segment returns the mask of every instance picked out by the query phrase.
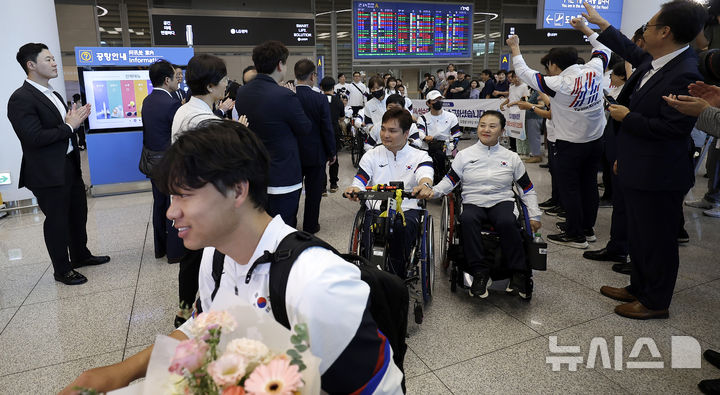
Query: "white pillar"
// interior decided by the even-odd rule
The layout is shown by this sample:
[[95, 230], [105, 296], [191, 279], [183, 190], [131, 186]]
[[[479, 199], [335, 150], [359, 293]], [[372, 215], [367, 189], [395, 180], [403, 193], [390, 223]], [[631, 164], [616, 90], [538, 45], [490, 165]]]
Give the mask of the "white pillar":
[[23, 70], [16, 60], [15, 56], [19, 48], [27, 42], [40, 42], [46, 44], [58, 63], [58, 77], [49, 82], [56, 91], [65, 97], [65, 85], [64, 81], [55, 5], [53, 0], [4, 1], [0, 18], [0, 22], [4, 27], [5, 34], [0, 45], [0, 70], [3, 70], [3, 78], [0, 78], [0, 172], [11, 172], [12, 185], [0, 185], [0, 191], [4, 201], [13, 201], [33, 198], [32, 193], [25, 188], [18, 190], [19, 175], [22, 152], [20, 143], [7, 117], [7, 104], [10, 96], [17, 88], [21, 86], [26, 76]]
[[624, 0], [623, 4], [622, 21], [621, 32], [631, 39], [635, 31], [650, 20], [654, 14], [660, 10], [660, 6], [671, 0]]

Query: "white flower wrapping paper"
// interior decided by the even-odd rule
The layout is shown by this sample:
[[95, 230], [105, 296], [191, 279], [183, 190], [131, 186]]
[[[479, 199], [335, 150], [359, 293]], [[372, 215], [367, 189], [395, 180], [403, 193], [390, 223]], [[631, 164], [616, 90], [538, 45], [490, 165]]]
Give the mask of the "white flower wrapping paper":
[[[229, 312], [237, 322], [237, 327], [234, 331], [227, 333], [223, 331], [218, 348], [219, 353], [224, 353], [228, 343], [235, 339], [244, 338], [257, 340], [263, 343], [274, 353], [279, 354], [293, 348], [290, 338], [292, 333], [274, 320], [272, 316], [265, 313], [259, 315], [254, 308], [247, 306], [219, 306], [214, 302], [212, 310], [224, 310]], [[169, 386], [169, 382], [171, 374], [168, 370], [179, 341], [164, 335], [157, 335], [145, 380], [127, 387], [108, 393], [110, 395], [152, 395], [174, 393]], [[313, 355], [308, 350], [300, 354], [307, 368], [301, 372], [304, 384], [300, 391], [303, 395], [315, 395], [321, 392], [321, 384], [319, 370], [320, 359]]]

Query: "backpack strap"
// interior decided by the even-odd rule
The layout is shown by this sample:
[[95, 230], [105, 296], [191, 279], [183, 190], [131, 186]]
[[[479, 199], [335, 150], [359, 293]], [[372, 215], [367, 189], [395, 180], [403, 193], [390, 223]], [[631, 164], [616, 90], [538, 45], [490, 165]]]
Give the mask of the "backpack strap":
[[283, 239], [276, 250], [272, 255], [272, 259], [270, 268], [269, 285], [270, 299], [272, 310], [275, 320], [286, 328], [291, 330], [286, 308], [286, 299], [287, 282], [292, 267], [296, 260], [307, 248], [316, 247], [321, 247], [329, 250], [338, 255], [341, 255], [332, 246], [309, 233], [302, 231], [297, 231], [290, 234]]
[[214, 300], [220, 286], [221, 278], [223, 273], [224, 265], [225, 255], [216, 249], [213, 256], [212, 277], [214, 281], [214, 289], [211, 295], [211, 300]]

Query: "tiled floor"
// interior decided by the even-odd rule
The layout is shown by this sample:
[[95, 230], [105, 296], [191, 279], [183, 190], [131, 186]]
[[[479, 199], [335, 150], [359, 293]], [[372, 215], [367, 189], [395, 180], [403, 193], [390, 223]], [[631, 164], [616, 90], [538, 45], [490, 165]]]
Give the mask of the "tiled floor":
[[[448, 277], [438, 268], [435, 298], [426, 313], [423, 325], [410, 324], [409, 350], [405, 362], [409, 394], [484, 393], [696, 393], [698, 380], [720, 377], [720, 371], [703, 361], [701, 369], [672, 369], [671, 336], [693, 336], [703, 348], [720, 348], [720, 220], [704, 217], [699, 210], [685, 208], [686, 226], [692, 241], [680, 247], [681, 265], [669, 320], [645, 322], [628, 320], [611, 313], [616, 303], [598, 294], [600, 285], [626, 285], [628, 277], [610, 271], [611, 264], [584, 260], [579, 250], [549, 245], [548, 272], [535, 272], [535, 291], [532, 301], [524, 302], [503, 292], [504, 283], [497, 284], [488, 299], [481, 301], [449, 290]], [[177, 266], [153, 258], [150, 193], [89, 199], [88, 244], [94, 253], [111, 255], [111, 263], [79, 270], [89, 278], [88, 284], [70, 287], [54, 281], [42, 235], [42, 214], [30, 214], [0, 219], [0, 394], [50, 394], [58, 391], [85, 369], [121, 361], [152, 343], [156, 335], [171, 332], [177, 299]], [[557, 336], [558, 345], [578, 345], [586, 363], [592, 338], [600, 336], [607, 341], [611, 366], [604, 367], [599, 354], [594, 368], [581, 364], [577, 371], [554, 371], [545, 358], [552, 355], [549, 351], [549, 336]], [[322, 202], [320, 237], [344, 251], [357, 205], [333, 193]], [[664, 369], [631, 369], [615, 364], [616, 336], [622, 336], [622, 361], [664, 361]], [[535, 164], [527, 166], [542, 201], [549, 196], [549, 174]], [[601, 248], [608, 241], [610, 209], [601, 208], [596, 229], [598, 240], [591, 248]], [[643, 349], [639, 358], [629, 358], [636, 339], [651, 336], [661, 356], [654, 359], [648, 348]], [[340, 185], [349, 185], [353, 174], [347, 154], [342, 153]], [[692, 196], [701, 196], [706, 188], [706, 179], [699, 177]], [[553, 232], [555, 217], [543, 217], [544, 234]], [[430, 209], [439, 225], [440, 204], [430, 203]]]

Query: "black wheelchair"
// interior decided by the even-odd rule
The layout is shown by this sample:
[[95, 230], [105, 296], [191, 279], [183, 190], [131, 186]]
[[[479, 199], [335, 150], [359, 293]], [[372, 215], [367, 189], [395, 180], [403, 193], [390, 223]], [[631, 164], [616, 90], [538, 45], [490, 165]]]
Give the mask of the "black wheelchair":
[[[355, 194], [360, 199], [361, 207], [355, 217], [348, 247], [348, 252], [364, 257], [379, 268], [389, 272], [394, 272], [389, 259], [389, 248], [393, 240], [394, 226], [396, 222], [405, 220], [401, 207], [402, 199], [412, 198], [411, 193], [403, 190], [403, 182], [392, 182], [388, 185], [375, 185]], [[417, 239], [410, 251], [406, 273], [393, 273], [405, 278], [405, 283], [414, 302], [413, 310], [415, 323], [422, 324], [424, 307], [432, 300], [435, 273], [434, 256], [434, 232], [433, 219], [425, 207], [425, 201], [421, 200], [419, 204], [421, 209]], [[368, 209], [368, 202], [378, 209]], [[365, 224], [366, 219], [370, 217], [370, 224]]]
[[[442, 199], [440, 259], [442, 259], [443, 270], [450, 268], [450, 290], [455, 293], [459, 287], [467, 290], [472, 282], [472, 277], [468, 270], [463, 247], [460, 217], [462, 210], [462, 190], [460, 185]], [[528, 269], [543, 271], [547, 269], [547, 244], [540, 240], [534, 240], [529, 220], [527, 208], [521, 200], [517, 191], [513, 190], [515, 201], [518, 229], [522, 236], [525, 258]], [[513, 274], [508, 268], [500, 246], [500, 236], [489, 223], [483, 225], [480, 231], [483, 245], [484, 259], [487, 266], [491, 268], [490, 277], [494, 282], [510, 278]], [[531, 300], [534, 284], [531, 276], [529, 276], [525, 285], [525, 293], [520, 295], [523, 300]], [[508, 287], [507, 292], [514, 291]]]

